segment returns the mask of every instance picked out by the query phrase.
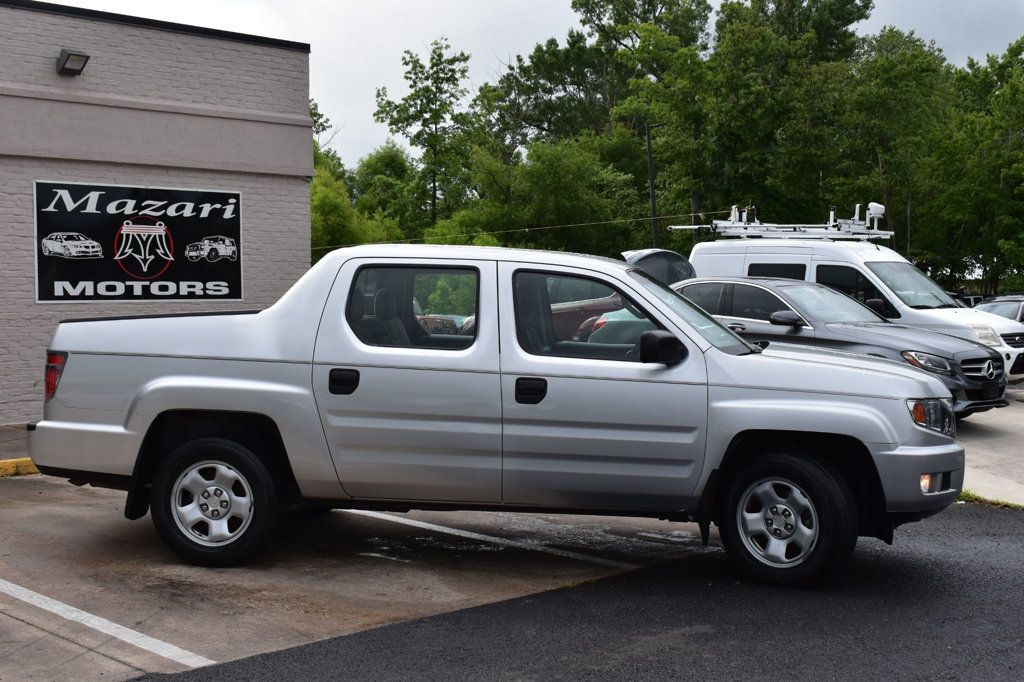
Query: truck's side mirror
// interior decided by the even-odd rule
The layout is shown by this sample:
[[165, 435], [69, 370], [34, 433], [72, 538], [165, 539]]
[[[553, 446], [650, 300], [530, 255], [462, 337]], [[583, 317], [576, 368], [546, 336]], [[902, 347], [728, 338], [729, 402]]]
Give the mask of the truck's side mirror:
[[770, 319], [770, 323], [774, 325], [793, 327], [801, 326], [805, 323], [802, 318], [795, 312], [791, 310], [780, 310], [771, 314]]
[[874, 298], [870, 298], [865, 301], [865, 305], [870, 309], [880, 315], [885, 317], [885, 303], [882, 299]]
[[639, 342], [639, 358], [641, 363], [658, 363], [666, 365], [674, 365], [682, 361], [686, 355], [686, 348], [681, 341], [670, 332], [662, 330], [652, 330], [642, 333]]

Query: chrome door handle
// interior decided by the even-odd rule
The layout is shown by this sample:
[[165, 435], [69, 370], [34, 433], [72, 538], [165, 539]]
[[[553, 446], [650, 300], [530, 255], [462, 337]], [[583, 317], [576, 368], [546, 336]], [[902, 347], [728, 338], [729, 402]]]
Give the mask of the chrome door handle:
[[735, 332], [741, 332], [746, 330], [746, 325], [739, 323], [731, 323], [726, 326], [730, 329]]

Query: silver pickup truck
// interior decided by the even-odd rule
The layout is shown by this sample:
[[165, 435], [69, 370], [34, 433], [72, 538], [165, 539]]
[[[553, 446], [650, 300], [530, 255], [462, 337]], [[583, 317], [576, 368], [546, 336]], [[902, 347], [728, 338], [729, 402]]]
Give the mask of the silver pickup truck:
[[[778, 584], [809, 583], [844, 565], [861, 535], [891, 541], [895, 526], [940, 512], [956, 499], [964, 474], [964, 450], [955, 442], [950, 393], [937, 378], [905, 364], [848, 354], [782, 347], [754, 348], [666, 286], [623, 262], [571, 254], [470, 247], [377, 245], [338, 250], [322, 259], [273, 306], [261, 312], [73, 320], [59, 324], [47, 355], [45, 419], [29, 426], [30, 455], [43, 473], [127, 491], [126, 517], [137, 520], [150, 510], [157, 530], [172, 550], [191, 563], [220, 566], [242, 563], [264, 546], [287, 511], [338, 508], [533, 511], [643, 516], [699, 523], [706, 543], [713, 522], [735, 563], [752, 579]], [[454, 319], [444, 334], [426, 330], [417, 312]]]

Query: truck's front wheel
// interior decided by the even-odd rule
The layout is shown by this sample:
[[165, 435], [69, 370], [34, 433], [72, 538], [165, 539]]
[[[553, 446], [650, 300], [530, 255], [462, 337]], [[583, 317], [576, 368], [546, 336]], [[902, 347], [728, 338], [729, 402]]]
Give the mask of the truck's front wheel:
[[266, 466], [253, 452], [233, 441], [220, 438], [202, 438], [185, 443], [173, 451], [161, 464], [153, 483], [152, 516], [156, 529], [169, 548], [182, 558], [194, 564], [208, 566], [227, 566], [241, 564], [258, 552], [268, 541], [279, 519], [280, 511], [276, 487]]
[[855, 546], [858, 533], [856, 500], [844, 478], [833, 467], [797, 454], [779, 453], [761, 457], [735, 474], [719, 513], [720, 534], [727, 550], [745, 575], [756, 581], [779, 585], [797, 585], [813, 583], [838, 569], [847, 561]]

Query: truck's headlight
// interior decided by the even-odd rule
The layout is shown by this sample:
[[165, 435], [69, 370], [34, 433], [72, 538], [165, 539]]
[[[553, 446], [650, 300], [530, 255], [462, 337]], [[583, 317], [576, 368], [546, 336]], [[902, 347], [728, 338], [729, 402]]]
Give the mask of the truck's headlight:
[[951, 399], [912, 399], [907, 401], [907, 405], [914, 422], [921, 426], [941, 433], [950, 437], [955, 437], [955, 421]]
[[998, 334], [990, 326], [984, 325], [978, 325], [972, 324], [970, 326], [975, 332], [978, 337], [979, 342], [989, 346], [998, 346], [1002, 344], [1002, 341]]
[[905, 351], [900, 354], [905, 360], [916, 367], [932, 372], [948, 375], [953, 374], [950, 364], [944, 358], [934, 355], [917, 351]]

